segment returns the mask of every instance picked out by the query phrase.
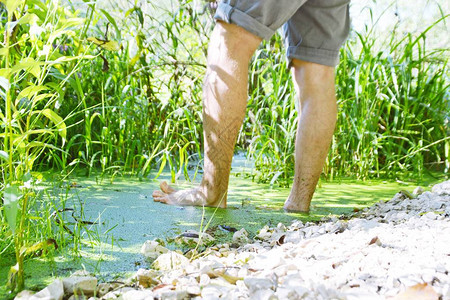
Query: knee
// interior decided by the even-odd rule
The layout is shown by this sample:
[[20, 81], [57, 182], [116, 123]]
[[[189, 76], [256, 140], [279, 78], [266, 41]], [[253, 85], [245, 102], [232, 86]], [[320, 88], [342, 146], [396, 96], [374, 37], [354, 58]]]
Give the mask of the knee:
[[208, 53], [208, 59], [218, 59], [226, 57], [235, 60], [250, 60], [252, 56], [261, 42], [261, 38], [253, 34], [241, 27], [236, 25], [218, 21], [212, 33]]
[[335, 80], [335, 69], [336, 68], [315, 63], [300, 60], [296, 59], [292, 59], [292, 71], [295, 80], [297, 84], [301, 85], [315, 84], [323, 87], [330, 86], [334, 88]]
[[293, 59], [292, 64], [292, 72], [296, 89], [299, 94], [299, 98], [302, 103], [308, 101], [313, 100], [313, 102], [330, 103], [336, 103], [335, 90], [335, 71], [334, 67], [327, 66], [300, 60]]

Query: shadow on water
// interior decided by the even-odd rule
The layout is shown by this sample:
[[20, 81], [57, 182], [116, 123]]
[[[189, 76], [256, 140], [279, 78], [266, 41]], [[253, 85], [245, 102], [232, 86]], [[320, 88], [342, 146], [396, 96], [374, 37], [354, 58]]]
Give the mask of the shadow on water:
[[[118, 178], [111, 182], [106, 177], [100, 184], [91, 178], [76, 178], [77, 186], [71, 189], [65, 207], [83, 207], [84, 219], [97, 223], [89, 228], [98, 240], [92, 247], [83, 247], [80, 260], [72, 261], [64, 257], [57, 257], [48, 263], [40, 259], [32, 259], [27, 262], [28, 286], [33, 287], [41, 286], [57, 276], [66, 276], [75, 270], [85, 268], [107, 281], [117, 276], [124, 276], [149, 265], [139, 253], [142, 245], [146, 240], [158, 238], [165, 239], [174, 237], [188, 229], [200, 231], [203, 217], [203, 228], [210, 222], [208, 231], [217, 237], [220, 242], [231, 241], [232, 233], [219, 230], [219, 225], [226, 225], [237, 229], [244, 228], [253, 236], [264, 225], [275, 226], [280, 222], [288, 224], [294, 220], [313, 221], [332, 215], [349, 214], [381, 200], [388, 200], [401, 189], [411, 190], [416, 186], [394, 182], [371, 181], [363, 182], [344, 180], [338, 183], [323, 183], [317, 188], [309, 214], [285, 213], [282, 208], [290, 189], [254, 183], [248, 179], [232, 176], [230, 182], [230, 189], [227, 209], [170, 206], [153, 202], [151, 195], [153, 191], [158, 188], [159, 180], [169, 180], [169, 175], [161, 177], [158, 181], [140, 181], [134, 178]], [[5, 268], [11, 266], [12, 261], [0, 263], [2, 271], [0, 277], [0, 286], [6, 282]], [[183, 188], [193, 186], [189, 182], [178, 182], [174, 187]], [[54, 190], [52, 194], [57, 195], [60, 191]]]

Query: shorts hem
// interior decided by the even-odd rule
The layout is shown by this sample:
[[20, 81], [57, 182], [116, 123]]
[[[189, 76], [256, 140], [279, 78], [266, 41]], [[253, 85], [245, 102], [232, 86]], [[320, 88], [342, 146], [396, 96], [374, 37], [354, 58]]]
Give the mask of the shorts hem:
[[290, 67], [293, 59], [297, 59], [301, 60], [315, 63], [328, 66], [335, 67], [339, 64], [339, 50], [332, 50], [324, 49], [312, 48], [301, 46], [290, 46], [287, 50], [288, 67]]
[[275, 31], [261, 23], [257, 20], [244, 12], [237, 9], [233, 7], [227, 3], [221, 2], [218, 6], [215, 14], [214, 19], [228, 23], [237, 25], [252, 33], [263, 39], [268, 40], [274, 35]]

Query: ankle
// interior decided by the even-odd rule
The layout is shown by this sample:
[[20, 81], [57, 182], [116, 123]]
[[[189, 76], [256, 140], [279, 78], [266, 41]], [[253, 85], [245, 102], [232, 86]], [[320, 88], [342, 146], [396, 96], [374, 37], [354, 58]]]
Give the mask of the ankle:
[[225, 189], [217, 189], [217, 187], [214, 187], [208, 184], [203, 184], [203, 183], [199, 186], [200, 192], [204, 195], [206, 204], [204, 205], [212, 207], [216, 207], [218, 206], [223, 208], [226, 207], [227, 197], [227, 190]]

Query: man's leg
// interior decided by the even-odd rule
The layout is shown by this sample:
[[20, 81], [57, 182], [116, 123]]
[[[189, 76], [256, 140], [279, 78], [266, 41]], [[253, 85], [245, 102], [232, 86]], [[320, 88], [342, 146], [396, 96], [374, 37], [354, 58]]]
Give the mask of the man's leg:
[[310, 203], [327, 156], [332, 137], [335, 127], [337, 116], [337, 107], [335, 95], [335, 82], [334, 67], [326, 66], [309, 62], [293, 59], [292, 63], [293, 65], [292, 70], [294, 81], [300, 100], [300, 117], [297, 131], [295, 157], [295, 175], [292, 189], [288, 198], [285, 203], [284, 208], [289, 211], [301, 211], [305, 212], [309, 211]]
[[238, 26], [218, 21], [212, 34], [208, 51], [207, 68], [203, 89], [204, 93], [203, 114], [204, 140], [204, 173], [200, 186], [189, 190], [176, 191], [164, 182], [160, 184], [161, 189], [153, 192], [154, 201], [177, 205], [200, 205], [226, 207], [228, 185], [235, 142], [244, 118], [247, 103], [248, 73], [248, 66], [252, 56], [260, 43], [262, 39]]

